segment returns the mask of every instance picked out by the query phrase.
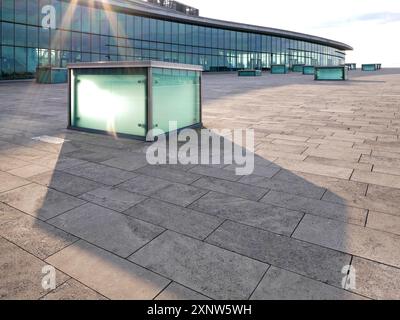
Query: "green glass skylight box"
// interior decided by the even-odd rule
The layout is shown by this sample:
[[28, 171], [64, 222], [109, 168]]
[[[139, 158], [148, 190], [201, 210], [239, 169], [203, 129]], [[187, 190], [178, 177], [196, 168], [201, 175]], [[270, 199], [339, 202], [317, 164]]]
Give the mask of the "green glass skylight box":
[[68, 76], [67, 75], [67, 70], [66, 68], [44, 67], [38, 67], [36, 71], [36, 79], [37, 83], [46, 84], [50, 84], [67, 83]]
[[238, 76], [247, 77], [262, 76], [262, 71], [260, 70], [255, 70], [249, 69], [247, 70], [239, 70], [238, 72]]
[[303, 73], [303, 67], [306, 65], [302, 64], [294, 64], [292, 67], [292, 72], [298, 72]]
[[304, 66], [303, 69], [303, 74], [306, 75], [314, 75], [315, 71], [315, 67], [313, 66]]
[[379, 69], [378, 64], [363, 64], [362, 67], [362, 71], [375, 71]]
[[321, 80], [340, 81], [347, 80], [348, 78], [348, 71], [346, 66], [330, 66], [328, 67], [315, 67], [315, 80]]
[[[135, 61], [131, 62], [107, 62], [69, 64], [69, 128], [84, 131], [103, 133], [118, 136], [128, 136], [144, 140], [151, 129], [160, 129], [167, 133], [173, 131], [191, 127], [200, 127], [202, 123], [201, 112], [201, 80], [202, 66], [177, 64], [154, 61]], [[170, 122], [177, 122], [177, 128], [170, 126]], [[153, 137], [148, 137], [150, 141]]]
[[357, 70], [357, 64], [355, 63], [346, 63], [345, 65], [347, 66], [348, 70]]
[[271, 73], [274, 74], [286, 74], [288, 71], [288, 69], [285, 64], [275, 64], [271, 65]]

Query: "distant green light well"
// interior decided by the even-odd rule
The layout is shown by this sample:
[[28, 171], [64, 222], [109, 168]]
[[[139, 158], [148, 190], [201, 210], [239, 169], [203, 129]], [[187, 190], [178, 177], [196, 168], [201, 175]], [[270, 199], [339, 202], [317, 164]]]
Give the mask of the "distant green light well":
[[348, 71], [346, 66], [335, 66], [330, 67], [316, 67], [315, 70], [315, 80], [336, 81], [343, 81], [348, 79], [347, 75]]
[[303, 64], [294, 64], [292, 67], [292, 72], [296, 72], [303, 73], [303, 69], [305, 65]]
[[381, 68], [381, 64], [363, 64], [362, 67], [362, 71], [376, 71]]
[[303, 69], [303, 74], [306, 75], [314, 75], [315, 71], [315, 67], [313, 66], [304, 66]]
[[277, 64], [275, 65], [271, 65], [271, 74], [284, 74], [288, 73], [288, 67], [287, 69], [286, 65], [282, 64]]
[[262, 76], [262, 71], [260, 70], [252, 70], [248, 69], [250, 70], [239, 70], [238, 72], [238, 76], [243, 77], [249, 77]]

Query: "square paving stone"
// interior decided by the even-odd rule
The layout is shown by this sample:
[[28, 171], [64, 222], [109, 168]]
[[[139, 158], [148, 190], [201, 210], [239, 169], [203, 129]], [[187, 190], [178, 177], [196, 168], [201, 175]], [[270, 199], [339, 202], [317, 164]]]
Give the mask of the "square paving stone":
[[174, 282], [173, 282], [154, 300], [164, 301], [162, 300], [171, 301], [199, 301], [210, 300], [210, 299], [192, 290], [185, 287]]
[[352, 263], [356, 273], [356, 288], [351, 290], [357, 293], [378, 300], [400, 300], [400, 269], [395, 268], [371, 261], [363, 259], [355, 256]]
[[57, 229], [50, 225], [8, 206], [4, 204], [0, 203], [0, 235], [16, 244], [20, 247], [39, 258], [44, 259], [67, 246], [76, 241], [78, 239], [66, 233], [61, 230]]
[[80, 300], [85, 301], [104, 300], [108, 300], [98, 293], [75, 280], [74, 279], [70, 279], [59, 287], [45, 296], [41, 300], [66, 301], [75, 301]]
[[330, 220], [310, 215], [306, 215], [294, 233], [294, 237], [298, 239], [351, 254], [378, 262], [396, 267], [400, 267], [400, 237], [398, 236], [354, 225], [343, 223], [338, 221]]
[[34, 183], [33, 183], [5, 193], [0, 195], [0, 201], [1, 201], [19, 210], [29, 214], [42, 220], [47, 220], [60, 214], [77, 207], [85, 203], [85, 201], [45, 187]]
[[215, 231], [206, 241], [210, 243], [218, 246], [281, 268], [339, 287], [343, 278], [342, 268], [350, 263], [351, 257], [352, 256], [301, 241], [290, 238], [228, 221]]
[[206, 177], [208, 178], [203, 178], [197, 181], [191, 185], [201, 188], [213, 191], [227, 194], [235, 196], [244, 198], [250, 200], [257, 201], [261, 199], [269, 190], [257, 187], [229, 181], [215, 178], [210, 178]]
[[102, 186], [102, 184], [59, 171], [55, 171], [53, 172], [47, 173], [35, 176], [30, 178], [30, 180], [37, 183], [58, 191], [66, 193], [73, 196], [78, 196], [89, 191], [96, 189]]
[[222, 219], [215, 218], [215, 217], [191, 210], [156, 200], [149, 199], [126, 211], [125, 214], [174, 231], [203, 240], [222, 223]]
[[68, 212], [53, 219], [49, 220], [49, 223], [78, 237], [116, 254], [122, 257], [127, 257], [163, 232], [164, 229], [135, 219], [108, 209], [92, 204], [87, 204]]
[[85, 200], [99, 205], [119, 212], [123, 212], [134, 206], [139, 203], [147, 199], [147, 197], [137, 194], [126, 191], [119, 188], [111, 187], [103, 187], [84, 194], [80, 198]]
[[[42, 280], [44, 276], [41, 269], [49, 264], [42, 261], [6, 240], [0, 237], [0, 284], [0, 300], [36, 300], [43, 296], [48, 292], [42, 288]], [[61, 284], [70, 278], [60, 271], [56, 271], [56, 283]]]
[[85, 164], [63, 170], [63, 171], [71, 174], [80, 177], [86, 178], [105, 185], [114, 186], [122, 183], [136, 176], [136, 174], [102, 165], [93, 163]]
[[271, 267], [252, 296], [251, 300], [365, 300], [359, 296], [338, 288], [305, 277], [279, 268]]
[[352, 223], [360, 225], [364, 225], [366, 220], [367, 213], [365, 209], [356, 208], [334, 203], [297, 196], [281, 192], [271, 191], [261, 200], [262, 202], [286, 208], [320, 216], [341, 221]]
[[251, 201], [241, 198], [239, 198], [214, 192], [211, 192], [199, 200], [192, 204], [189, 208], [209, 214], [224, 219], [228, 219], [239, 222], [246, 225], [253, 226], [274, 232], [287, 235], [291, 235], [302, 218], [304, 214], [299, 212], [266, 204]]
[[170, 231], [168, 231], [133, 255], [130, 260], [140, 265], [167, 277], [185, 286], [214, 299], [248, 299], [269, 266], [253, 260], [185, 236], [179, 235]]
[[116, 256], [108, 252], [82, 241], [80, 241], [45, 260], [49, 263], [68, 274], [83, 284], [110, 299], [119, 300], [150, 300], [156, 297], [170, 282], [170, 281], [154, 273]]

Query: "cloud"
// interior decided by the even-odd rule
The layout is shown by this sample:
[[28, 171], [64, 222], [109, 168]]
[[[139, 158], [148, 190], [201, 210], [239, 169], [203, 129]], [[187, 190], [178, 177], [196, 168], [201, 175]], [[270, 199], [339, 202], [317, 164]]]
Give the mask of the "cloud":
[[400, 12], [379, 12], [377, 13], [370, 13], [358, 16], [353, 20], [357, 21], [378, 21], [382, 23], [387, 23], [400, 21]]
[[318, 26], [320, 28], [327, 28], [340, 27], [354, 23], [361, 22], [374, 22], [382, 24], [390, 23], [395, 22], [400, 22], [400, 12], [376, 12], [374, 13], [368, 13], [344, 19], [332, 21], [327, 21], [323, 23]]

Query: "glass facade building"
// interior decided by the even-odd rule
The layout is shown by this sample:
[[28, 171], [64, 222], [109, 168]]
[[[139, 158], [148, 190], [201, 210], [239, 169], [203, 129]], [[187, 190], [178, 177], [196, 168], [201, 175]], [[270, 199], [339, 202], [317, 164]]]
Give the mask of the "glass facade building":
[[135, 0], [101, 1], [97, 0], [0, 0], [0, 32], [1, 36], [0, 57], [1, 79], [33, 78], [38, 66], [64, 67], [71, 62], [121, 61], [134, 60], [153, 60], [200, 65], [207, 71], [225, 71], [252, 68], [258, 69], [270, 68], [271, 64], [285, 64], [289, 67], [294, 64], [319, 65], [323, 66], [338, 65], [345, 63], [345, 50], [351, 50], [351, 47], [343, 43], [298, 33], [185, 15]]

